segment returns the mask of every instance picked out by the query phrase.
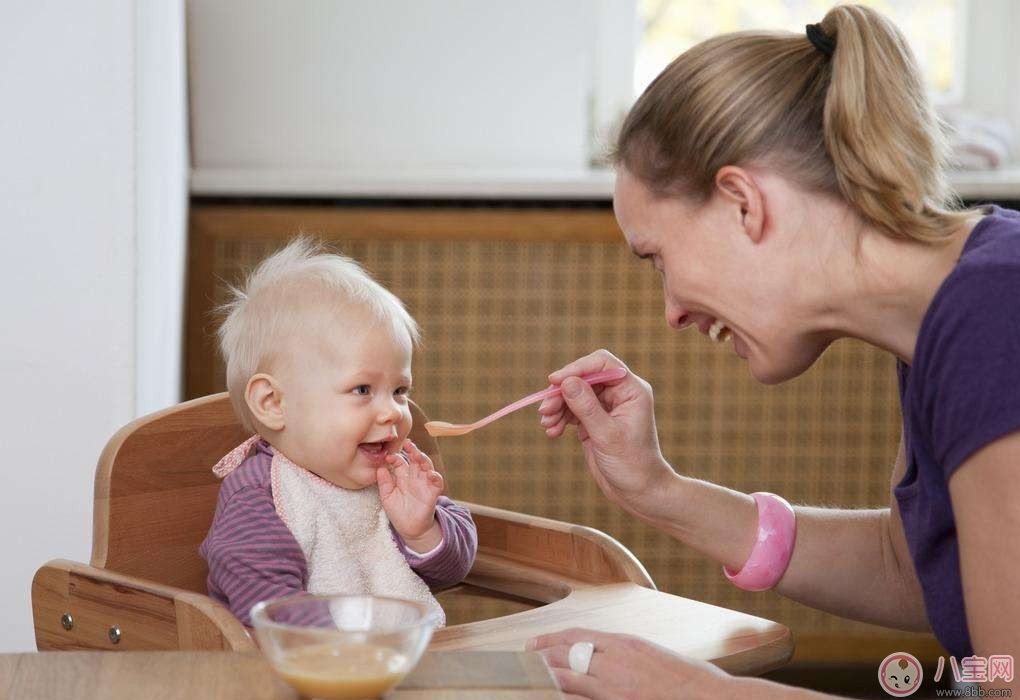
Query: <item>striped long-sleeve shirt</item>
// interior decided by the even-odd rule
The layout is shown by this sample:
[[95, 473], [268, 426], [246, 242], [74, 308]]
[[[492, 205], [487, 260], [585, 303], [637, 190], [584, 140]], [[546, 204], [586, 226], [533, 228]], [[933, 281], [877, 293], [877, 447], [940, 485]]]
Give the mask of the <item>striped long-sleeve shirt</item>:
[[[221, 486], [215, 516], [209, 532], [199, 549], [209, 566], [207, 585], [209, 595], [226, 606], [243, 624], [251, 626], [249, 611], [256, 602], [305, 591], [308, 583], [307, 561], [295, 537], [277, 513], [272, 495], [271, 474], [272, 454], [265, 443], [259, 442], [254, 453], [226, 478]], [[440, 497], [436, 510], [436, 517], [443, 534], [442, 544], [422, 556], [408, 548], [398, 533], [391, 528], [393, 537], [411, 568], [433, 589], [451, 585], [463, 579], [471, 568], [477, 549], [477, 532], [469, 512], [446, 497]]]

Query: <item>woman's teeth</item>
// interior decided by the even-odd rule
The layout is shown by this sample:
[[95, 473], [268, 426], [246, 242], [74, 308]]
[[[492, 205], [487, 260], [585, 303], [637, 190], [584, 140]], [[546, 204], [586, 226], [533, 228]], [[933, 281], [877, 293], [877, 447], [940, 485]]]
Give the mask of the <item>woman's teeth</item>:
[[725, 342], [727, 340], [731, 338], [731, 331], [722, 321], [717, 319], [713, 323], [710, 327], [708, 332], [709, 336], [714, 342], [719, 343]]

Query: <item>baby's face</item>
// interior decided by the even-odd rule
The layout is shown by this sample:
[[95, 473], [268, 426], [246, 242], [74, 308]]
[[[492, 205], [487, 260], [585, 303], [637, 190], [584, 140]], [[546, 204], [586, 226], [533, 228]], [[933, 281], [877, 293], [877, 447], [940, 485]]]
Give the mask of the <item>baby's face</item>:
[[385, 454], [398, 452], [410, 430], [412, 423], [408, 401], [411, 378], [412, 344], [407, 334], [375, 323], [354, 324], [347, 321], [292, 341], [290, 357], [284, 359], [277, 374], [282, 390], [285, 426], [273, 443], [293, 462], [344, 488], [359, 489], [376, 483], [376, 468], [385, 465]]

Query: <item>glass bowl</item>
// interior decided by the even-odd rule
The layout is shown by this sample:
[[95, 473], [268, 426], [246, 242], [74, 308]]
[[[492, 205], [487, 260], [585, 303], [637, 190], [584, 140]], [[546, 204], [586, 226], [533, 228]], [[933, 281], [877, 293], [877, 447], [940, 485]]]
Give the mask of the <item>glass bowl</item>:
[[408, 600], [367, 595], [322, 595], [298, 594], [256, 604], [252, 609], [251, 618], [261, 650], [277, 673], [302, 696], [332, 700], [378, 698], [401, 681], [417, 663], [429, 642], [437, 621], [435, 615], [425, 604]]

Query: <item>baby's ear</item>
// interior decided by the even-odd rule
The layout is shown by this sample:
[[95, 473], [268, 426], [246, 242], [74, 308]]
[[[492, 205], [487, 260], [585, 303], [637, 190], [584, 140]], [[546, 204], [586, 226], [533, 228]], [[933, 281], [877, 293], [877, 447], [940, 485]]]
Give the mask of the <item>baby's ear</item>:
[[255, 420], [270, 430], [275, 431], [283, 430], [285, 424], [285, 418], [282, 403], [282, 392], [276, 380], [270, 374], [260, 373], [250, 377], [245, 390], [245, 401]]

